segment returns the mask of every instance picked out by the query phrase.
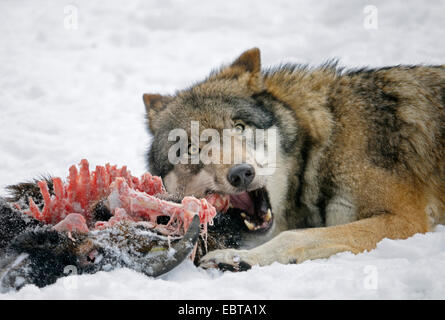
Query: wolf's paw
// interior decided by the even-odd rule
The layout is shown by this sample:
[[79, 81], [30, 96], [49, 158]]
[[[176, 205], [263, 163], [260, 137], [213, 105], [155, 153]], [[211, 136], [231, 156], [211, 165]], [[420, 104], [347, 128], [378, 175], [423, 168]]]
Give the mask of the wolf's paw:
[[217, 250], [210, 252], [200, 259], [200, 267], [206, 269], [213, 268], [217, 268], [224, 271], [245, 271], [250, 269], [253, 265], [258, 264], [253, 254], [248, 250], [222, 249], [224, 250]]

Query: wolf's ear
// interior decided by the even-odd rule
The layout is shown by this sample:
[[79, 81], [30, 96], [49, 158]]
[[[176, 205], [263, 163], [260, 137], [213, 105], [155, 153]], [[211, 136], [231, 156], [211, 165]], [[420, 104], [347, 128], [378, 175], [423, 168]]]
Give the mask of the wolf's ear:
[[171, 99], [171, 97], [159, 95], [160, 94], [143, 94], [143, 100], [145, 105], [148, 122], [150, 130], [153, 134], [156, 130], [156, 123], [157, 117], [160, 111], [163, 110], [166, 105]]
[[253, 48], [246, 51], [239, 56], [231, 65], [227, 67], [222, 69], [218, 75], [219, 78], [235, 78], [243, 84], [247, 84], [248, 88], [256, 92], [260, 92], [263, 88], [263, 82], [261, 72], [261, 63], [260, 50], [257, 48]]
[[261, 65], [260, 50], [257, 48], [253, 48], [246, 51], [239, 56], [231, 65], [232, 68], [240, 68], [245, 72], [249, 72], [253, 74], [259, 73], [261, 70]]

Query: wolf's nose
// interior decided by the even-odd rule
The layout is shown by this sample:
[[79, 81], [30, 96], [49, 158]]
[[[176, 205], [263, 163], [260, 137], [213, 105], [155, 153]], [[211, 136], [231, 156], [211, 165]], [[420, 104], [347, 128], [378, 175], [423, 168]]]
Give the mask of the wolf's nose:
[[244, 164], [235, 165], [229, 170], [228, 177], [229, 182], [235, 187], [242, 189], [246, 189], [250, 184], [253, 180], [255, 176], [255, 171], [253, 167], [253, 166], [244, 163]]

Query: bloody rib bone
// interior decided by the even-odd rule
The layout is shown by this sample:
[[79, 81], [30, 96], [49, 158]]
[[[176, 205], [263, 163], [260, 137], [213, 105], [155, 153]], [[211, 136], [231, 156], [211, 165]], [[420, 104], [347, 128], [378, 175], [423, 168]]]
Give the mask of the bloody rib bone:
[[[40, 181], [38, 185], [45, 205], [41, 211], [31, 198], [29, 198], [29, 209], [24, 212], [47, 224], [54, 224], [56, 230], [65, 231], [89, 232], [88, 226], [100, 229], [109, 227], [120, 221], [125, 220], [137, 222], [145, 222], [165, 234], [176, 234], [181, 235], [186, 232], [195, 214], [198, 214], [205, 234], [207, 230], [207, 225], [212, 223], [213, 218], [216, 214], [215, 208], [205, 199], [199, 199], [192, 197], [185, 197], [180, 204], [159, 199], [155, 196], [166, 193], [161, 178], [145, 173], [140, 179], [131, 175], [125, 166], [119, 169], [115, 165], [97, 166], [94, 171], [90, 173], [88, 161], [84, 159], [80, 162], [79, 171], [75, 165], [70, 167], [66, 184], [59, 178], [53, 178], [53, 195], [50, 194], [46, 181]], [[109, 221], [93, 221], [92, 208], [98, 201], [107, 198], [107, 204], [113, 216]], [[227, 206], [226, 202], [217, 196], [212, 196], [210, 201], [220, 207]], [[157, 224], [157, 216], [170, 216], [170, 221], [165, 225]]]

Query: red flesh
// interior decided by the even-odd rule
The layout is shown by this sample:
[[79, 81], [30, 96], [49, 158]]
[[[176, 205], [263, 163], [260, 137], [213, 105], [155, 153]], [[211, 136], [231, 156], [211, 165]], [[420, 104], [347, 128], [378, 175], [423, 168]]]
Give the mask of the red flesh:
[[[192, 197], [185, 197], [180, 204], [159, 199], [155, 195], [166, 193], [161, 178], [145, 173], [140, 179], [131, 175], [125, 166], [120, 169], [112, 165], [98, 166], [90, 173], [88, 161], [84, 159], [80, 162], [79, 171], [74, 165], [70, 167], [66, 184], [59, 178], [53, 178], [53, 196], [49, 192], [47, 182], [43, 181], [37, 182], [45, 203], [42, 212], [30, 197], [29, 202], [29, 209], [24, 212], [44, 223], [55, 225], [55, 230], [85, 233], [89, 231], [88, 226], [98, 229], [110, 227], [119, 222], [124, 220], [144, 223], [151, 226], [165, 234], [175, 234], [180, 235], [186, 232], [194, 215], [198, 214], [205, 234], [207, 230], [207, 225], [212, 223], [213, 218], [216, 214], [215, 204], [219, 211], [226, 211], [229, 200], [222, 196], [215, 195], [209, 196], [209, 201]], [[92, 208], [98, 201], [106, 198], [113, 217], [108, 221], [93, 221]], [[170, 220], [167, 225], [160, 225], [156, 223], [158, 216], [169, 216]]]

